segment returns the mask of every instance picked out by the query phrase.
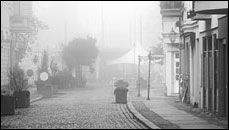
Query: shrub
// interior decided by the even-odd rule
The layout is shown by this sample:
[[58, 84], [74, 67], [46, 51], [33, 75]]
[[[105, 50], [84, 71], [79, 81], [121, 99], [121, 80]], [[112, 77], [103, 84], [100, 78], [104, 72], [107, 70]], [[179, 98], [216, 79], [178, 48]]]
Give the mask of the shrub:
[[23, 91], [23, 90], [28, 88], [28, 80], [25, 76], [25, 74], [23, 70], [17, 65], [13, 68], [13, 71], [10, 71], [10, 76], [9, 74], [10, 78], [10, 86], [13, 90], [14, 91]]
[[71, 73], [67, 70], [65, 70], [57, 72], [55, 76], [51, 78], [51, 80], [52, 84], [57, 85], [59, 89], [60, 88], [68, 88], [70, 84], [70, 82], [72, 79]]

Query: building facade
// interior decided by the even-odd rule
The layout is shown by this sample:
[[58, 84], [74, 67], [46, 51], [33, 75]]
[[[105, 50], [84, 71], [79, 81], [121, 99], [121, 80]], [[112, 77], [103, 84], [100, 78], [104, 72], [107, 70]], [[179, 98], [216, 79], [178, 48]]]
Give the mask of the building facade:
[[181, 92], [181, 96], [184, 102], [191, 103], [193, 106], [201, 108], [218, 115], [224, 117], [228, 117], [228, 50], [228, 1], [184, 1], [180, 10], [182, 15], [179, 24], [181, 36], [181, 43], [182, 47], [181, 52], [181, 78], [183, 82], [181, 82], [181, 86], [182, 90], [188, 90]]
[[179, 92], [179, 85], [180, 57], [180, 52], [179, 48], [180, 38], [179, 29], [176, 25], [177, 21], [178, 22], [181, 15], [180, 11], [181, 3], [180, 1], [161, 1], [160, 3], [162, 19], [162, 33], [164, 49], [165, 61], [165, 76], [166, 88], [166, 92], [167, 96], [177, 95]]
[[11, 7], [11, 2], [1, 1], [1, 86], [6, 84], [9, 83], [8, 72], [9, 72], [11, 60], [10, 55], [10, 48], [11, 43], [10, 34], [10, 17], [12, 8]]
[[1, 86], [9, 83], [9, 76], [10, 69], [20, 61], [21, 57], [21, 50], [26, 49], [26, 45], [28, 42], [28, 35], [32, 30], [30, 23], [32, 16], [32, 2], [30, 1], [1, 1]]

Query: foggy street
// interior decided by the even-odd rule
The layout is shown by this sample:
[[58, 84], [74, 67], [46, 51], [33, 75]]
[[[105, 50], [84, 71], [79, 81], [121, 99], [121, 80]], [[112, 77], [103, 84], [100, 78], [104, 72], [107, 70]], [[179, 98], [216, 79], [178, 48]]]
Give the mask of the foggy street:
[[113, 92], [114, 91], [114, 87], [110, 85], [101, 85], [103, 86], [95, 85], [90, 85], [85, 88], [78, 88], [71, 90], [65, 90], [61, 91], [55, 95], [51, 98], [43, 99], [39, 101], [32, 103], [30, 108], [17, 109], [15, 116], [9, 116], [1, 117], [1, 129], [5, 128], [9, 129], [12, 128], [24, 129], [29, 128], [33, 129], [40, 128], [66, 128], [97, 129], [133, 129], [140, 128], [138, 129], [148, 128], [135, 119], [132, 114], [128, 111], [126, 104], [116, 104]]
[[228, 1], [1, 1], [1, 129], [134, 129], [228, 129]]

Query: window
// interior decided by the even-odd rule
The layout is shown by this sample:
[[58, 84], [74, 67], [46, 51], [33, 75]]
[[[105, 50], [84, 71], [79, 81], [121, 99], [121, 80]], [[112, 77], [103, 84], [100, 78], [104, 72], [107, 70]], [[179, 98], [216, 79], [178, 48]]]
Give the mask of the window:
[[176, 80], [179, 80], [179, 75], [176, 75]]
[[177, 58], [181, 57], [180, 56], [179, 53], [176, 53], [175, 56]]
[[214, 49], [217, 50], [218, 50], [217, 39], [216, 38], [216, 34], [213, 35], [214, 45]]
[[206, 37], [203, 37], [203, 51], [206, 51], [207, 50]]
[[180, 69], [178, 67], [176, 70], [176, 74], [179, 74], [180, 73]]
[[179, 67], [179, 62], [176, 62], [176, 67]]
[[208, 50], [212, 50], [212, 36], [208, 36], [207, 39], [208, 37]]

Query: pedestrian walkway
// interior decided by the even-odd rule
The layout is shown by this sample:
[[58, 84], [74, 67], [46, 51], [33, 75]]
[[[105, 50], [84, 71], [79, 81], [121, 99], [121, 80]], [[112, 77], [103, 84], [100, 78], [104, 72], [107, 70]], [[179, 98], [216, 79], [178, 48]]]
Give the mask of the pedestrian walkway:
[[137, 97], [138, 90], [136, 88], [134, 89], [130, 89], [128, 97], [129, 105], [129, 106], [133, 106], [132, 109], [134, 109], [141, 114], [144, 118], [148, 120], [160, 128], [165, 129], [223, 129], [223, 127], [212, 124], [207, 121], [193, 115], [185, 111], [177, 109], [177, 108], [167, 102], [169, 101], [165, 99], [170, 97], [168, 97], [164, 96], [163, 87], [156, 87], [151, 89], [150, 94], [150, 100], [146, 100], [147, 98], [147, 89], [143, 90], [141, 90], [141, 96]]

